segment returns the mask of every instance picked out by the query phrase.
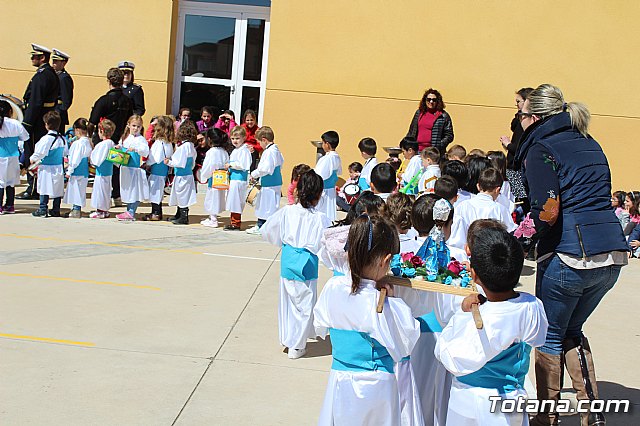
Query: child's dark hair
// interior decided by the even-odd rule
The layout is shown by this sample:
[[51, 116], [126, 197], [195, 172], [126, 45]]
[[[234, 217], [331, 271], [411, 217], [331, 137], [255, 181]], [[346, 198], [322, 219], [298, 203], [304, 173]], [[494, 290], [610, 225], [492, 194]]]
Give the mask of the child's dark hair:
[[116, 127], [115, 123], [112, 121], [108, 119], [105, 118], [100, 120], [98, 124], [98, 129], [102, 131], [104, 136], [106, 139], [110, 139], [115, 131]]
[[351, 171], [358, 173], [360, 173], [362, 172], [363, 166], [361, 163], [357, 162], [352, 162], [354, 163], [349, 164], [348, 169], [351, 173]]
[[438, 149], [434, 147], [428, 147], [424, 149], [423, 149], [421, 153], [421, 157], [424, 159], [430, 159], [433, 163], [434, 164], [438, 164], [441, 157], [440, 153]]
[[494, 219], [476, 219], [469, 227], [467, 233], [467, 239], [466, 243], [470, 250], [474, 246], [475, 240], [479, 232], [484, 229], [491, 228], [501, 229], [506, 231], [506, 227], [501, 221]]
[[11, 106], [8, 101], [2, 100], [0, 100], [0, 129], [2, 128], [4, 120], [4, 118], [11, 118], [12, 114], [13, 114], [13, 110]]
[[339, 136], [337, 132], [332, 130], [322, 133], [321, 140], [327, 143], [335, 150], [339, 144]]
[[358, 217], [363, 214], [373, 215], [377, 214], [383, 216], [386, 209], [384, 200], [382, 198], [370, 191], [366, 191], [361, 194], [350, 208], [344, 220], [338, 222], [339, 226], [349, 225]]
[[371, 182], [375, 188], [379, 193], [390, 193], [394, 191], [397, 184], [395, 171], [392, 166], [388, 163], [384, 162], [378, 164], [372, 169], [370, 179]]
[[506, 167], [507, 163], [505, 154], [501, 151], [489, 151], [487, 154], [487, 158], [491, 161], [492, 167], [499, 171], [505, 181], [506, 177]]
[[86, 119], [84, 118], [79, 118], [74, 121], [74, 122], [72, 127], [75, 129], [79, 129], [87, 133], [87, 135], [90, 139], [93, 134], [95, 126]]
[[418, 153], [419, 151], [419, 145], [416, 139], [412, 137], [406, 137], [401, 140], [400, 144], [400, 148], [407, 151], [411, 149], [415, 152], [413, 153]]
[[632, 216], [636, 216], [640, 214], [640, 192], [638, 191], [630, 191], [626, 193], [626, 197], [628, 197], [632, 201], [632, 205], [629, 209], [629, 214]]
[[232, 110], [228, 109], [227, 109], [223, 111], [223, 114], [227, 114], [230, 115], [235, 121], [235, 114]]
[[375, 156], [377, 151], [377, 147], [376, 142], [373, 138], [367, 137], [361, 140], [358, 144], [358, 148], [360, 151], [372, 156]]
[[478, 277], [483, 287], [489, 291], [501, 293], [513, 290], [519, 281], [524, 261], [524, 253], [520, 244], [515, 237], [504, 230], [493, 227], [480, 230], [477, 234], [473, 245], [470, 249], [471, 253], [470, 261], [471, 267]]
[[252, 109], [246, 109], [243, 115], [243, 121], [246, 121], [246, 119], [248, 116], [252, 116], [257, 122], [257, 113]]
[[225, 132], [220, 129], [216, 128], [210, 128], [205, 132], [205, 137], [208, 143], [212, 147], [216, 147], [225, 148], [229, 145], [229, 140], [228, 136]]
[[311, 169], [305, 173], [301, 174], [296, 187], [298, 200], [302, 207], [309, 208], [316, 206], [322, 195], [323, 189], [323, 179], [313, 170]]
[[197, 140], [197, 136], [198, 132], [192, 121], [186, 121], [180, 125], [176, 134], [176, 140], [181, 142], [184, 141], [189, 141], [195, 144]]
[[298, 164], [292, 169], [291, 180], [291, 182], [298, 181], [299, 181], [301, 175], [311, 170], [310, 166], [306, 164]]
[[485, 191], [490, 191], [494, 189], [503, 185], [504, 180], [502, 176], [498, 170], [492, 167], [486, 169], [481, 172], [478, 181], [478, 185], [480, 190]]
[[457, 160], [450, 160], [443, 163], [441, 169], [442, 175], [446, 175], [450, 176], [456, 180], [459, 189], [465, 188], [467, 184], [469, 177], [467, 166], [461, 161]]
[[360, 287], [360, 283], [363, 278], [363, 270], [369, 265], [390, 254], [392, 255], [398, 253], [400, 249], [400, 244], [398, 234], [395, 226], [386, 219], [380, 216], [374, 216], [362, 215], [354, 220], [350, 227], [348, 237], [348, 259], [352, 281], [351, 290], [352, 294], [357, 293]]
[[618, 207], [624, 207], [624, 203], [626, 195], [626, 192], [622, 191], [615, 191], [612, 195], [612, 197], [616, 199], [618, 202]]
[[201, 114], [205, 112], [206, 112], [212, 116], [214, 115], [213, 110], [213, 108], [209, 106], [203, 106], [201, 109]]
[[478, 190], [477, 186], [479, 177], [482, 171], [486, 169], [491, 167], [491, 161], [485, 157], [471, 156], [467, 158], [468, 180], [466, 185], [464, 187], [467, 191], [473, 194], [477, 194]]
[[60, 126], [61, 122], [61, 118], [60, 114], [56, 111], [49, 111], [44, 115], [43, 120], [48, 130], [58, 130]]
[[443, 227], [453, 221], [454, 210], [452, 206], [448, 217], [446, 221], [434, 220], [433, 215], [433, 211], [436, 201], [442, 198], [433, 194], [426, 194], [421, 196], [414, 202], [411, 214], [412, 225], [421, 236], [427, 236], [433, 227], [436, 226]]
[[436, 180], [434, 188], [434, 194], [439, 197], [449, 200], [453, 199], [457, 196], [458, 190], [458, 185], [455, 179], [448, 175], [444, 175]]
[[385, 215], [397, 228], [399, 230], [407, 231], [412, 227], [411, 216], [413, 204], [413, 200], [411, 196], [400, 192], [398, 192], [389, 196], [386, 201], [386, 205], [384, 209]]

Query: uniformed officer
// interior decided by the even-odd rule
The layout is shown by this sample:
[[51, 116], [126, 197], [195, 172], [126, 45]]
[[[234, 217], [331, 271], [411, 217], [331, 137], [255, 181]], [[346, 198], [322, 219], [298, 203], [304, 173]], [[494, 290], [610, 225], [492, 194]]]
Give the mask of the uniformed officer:
[[134, 83], [134, 75], [135, 63], [128, 61], [123, 61], [119, 63], [118, 68], [122, 70], [124, 74], [124, 82], [123, 86], [124, 92], [133, 102], [133, 112], [138, 115], [143, 116], [146, 110], [145, 108], [144, 93], [142, 86]]
[[74, 85], [73, 80], [66, 70], [65, 68], [70, 57], [66, 53], [54, 48], [53, 53], [51, 57], [52, 61], [52, 66], [58, 75], [60, 83], [60, 96], [57, 102], [56, 110], [60, 113], [61, 119], [60, 133], [64, 134], [66, 125], [70, 123], [68, 115], [68, 111], [72, 104], [73, 98]]
[[[25, 142], [22, 163], [25, 167], [29, 167], [29, 158], [33, 153], [36, 142], [47, 133], [42, 117], [48, 112], [54, 110], [59, 97], [60, 89], [59, 79], [49, 62], [51, 54], [51, 49], [32, 43], [31, 59], [32, 65], [38, 69], [30, 81], [23, 97], [26, 107], [23, 122], [31, 138]], [[35, 181], [35, 177], [27, 173], [28, 186], [25, 192], [16, 197], [22, 199], [38, 199]]]

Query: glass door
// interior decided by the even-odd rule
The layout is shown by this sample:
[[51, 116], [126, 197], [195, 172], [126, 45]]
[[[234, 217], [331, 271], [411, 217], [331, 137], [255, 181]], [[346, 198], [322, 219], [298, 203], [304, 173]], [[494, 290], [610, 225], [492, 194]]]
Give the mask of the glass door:
[[199, 112], [204, 105], [213, 108], [214, 120], [224, 109], [231, 109], [236, 114], [236, 121], [240, 123], [244, 112], [248, 109], [256, 110], [260, 122], [262, 115], [262, 109], [266, 79], [266, 63], [268, 47], [268, 33], [269, 29], [268, 8], [260, 7], [183, 2], [180, 7], [179, 14], [178, 32], [172, 108], [175, 115], [182, 106], [192, 109], [192, 117], [199, 119]]

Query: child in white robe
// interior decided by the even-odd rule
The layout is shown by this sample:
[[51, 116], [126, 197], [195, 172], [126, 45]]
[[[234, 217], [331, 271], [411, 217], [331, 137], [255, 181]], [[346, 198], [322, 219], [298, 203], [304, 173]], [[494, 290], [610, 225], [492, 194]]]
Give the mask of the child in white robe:
[[421, 176], [418, 186], [418, 193], [433, 193], [434, 191], [436, 180], [441, 176], [441, 172], [439, 164], [440, 158], [440, 153], [438, 149], [434, 147], [427, 147], [422, 151], [421, 156], [423, 168], [424, 170]]
[[[29, 134], [20, 122], [11, 118], [13, 111], [10, 105], [7, 101], [1, 100], [0, 103], [0, 214], [11, 214], [15, 213], [14, 203], [15, 199], [15, 186], [20, 184], [20, 144], [29, 139]], [[5, 192], [6, 192], [6, 203], [3, 204]]]
[[264, 240], [275, 245], [282, 246], [279, 310], [278, 315], [280, 344], [288, 348], [288, 358], [295, 359], [302, 357], [306, 352], [306, 339], [315, 337], [313, 322], [313, 309], [316, 299], [318, 271], [318, 258], [323, 232], [330, 224], [329, 219], [315, 208], [322, 194], [322, 178], [311, 170], [301, 175], [297, 185], [299, 203], [285, 206], [270, 217], [263, 226], [261, 234]]
[[197, 138], [197, 132], [195, 126], [191, 124], [183, 125], [178, 130], [176, 137], [179, 142], [177, 147], [171, 158], [166, 158], [163, 162], [167, 165], [174, 168], [174, 178], [169, 199], [169, 206], [177, 206], [177, 212], [171, 222], [177, 225], [188, 225], [189, 207], [197, 203], [196, 192], [196, 188], [193, 171], [197, 154], [195, 147], [195, 143]]
[[[31, 165], [39, 162], [37, 174], [37, 191], [40, 195], [40, 202], [39, 209], [33, 212], [32, 215], [38, 217], [60, 217], [60, 206], [64, 192], [64, 157], [68, 155], [68, 149], [66, 141], [58, 131], [61, 119], [59, 113], [55, 111], [49, 111], [43, 118], [48, 133], [41, 138], [35, 145], [34, 152], [30, 158]], [[54, 199], [52, 209], [48, 212], [48, 202], [50, 197]]]
[[[514, 290], [519, 280], [525, 256], [517, 240], [505, 230], [494, 227], [488, 227], [475, 232], [475, 241], [471, 246], [471, 275], [478, 285], [482, 286], [487, 297], [470, 296], [463, 301], [462, 309], [456, 312], [443, 330], [435, 347], [435, 355], [455, 377], [451, 389], [447, 417], [448, 424], [463, 425], [520, 425], [529, 424], [525, 413], [500, 413], [500, 405], [491, 399], [516, 400], [527, 397], [524, 385], [530, 362], [529, 356], [531, 348], [544, 345], [548, 325], [542, 302], [532, 295]], [[481, 303], [479, 310], [483, 320], [483, 328], [479, 331], [470, 312], [472, 303]]]
[[93, 124], [89, 123], [87, 119], [79, 118], [73, 124], [74, 133], [77, 138], [73, 143], [69, 149], [68, 167], [66, 174], [68, 180], [67, 187], [63, 201], [66, 204], [72, 204], [72, 209], [68, 214], [68, 218], [81, 218], [82, 215], [81, 210], [86, 204], [86, 192], [89, 174], [89, 160], [92, 150], [92, 144], [89, 138], [93, 135]]
[[338, 180], [338, 175], [342, 172], [341, 159], [335, 150], [339, 143], [339, 136], [337, 132], [333, 131], [327, 131], [322, 136], [322, 147], [326, 154], [319, 159], [314, 170], [321, 176], [324, 182], [324, 188], [323, 195], [317, 207], [317, 209], [325, 213], [331, 221], [336, 220], [336, 214], [337, 204], [336, 199], [337, 195], [336, 190], [336, 184]]
[[156, 221], [162, 220], [163, 216], [162, 205], [162, 201], [164, 194], [165, 185], [169, 170], [169, 166], [165, 165], [165, 159], [171, 158], [174, 152], [173, 145], [175, 138], [175, 128], [173, 119], [168, 116], [159, 116], [154, 127], [154, 137], [155, 141], [151, 147], [146, 163], [150, 173], [148, 177], [149, 193], [149, 200], [152, 206], [151, 214], [145, 216], [145, 220]]
[[246, 130], [241, 126], [236, 126], [231, 130], [230, 135], [231, 141], [234, 148], [230, 156], [228, 164], [225, 164], [225, 169], [229, 170], [229, 176], [230, 182], [226, 202], [226, 210], [230, 212], [230, 224], [224, 227], [223, 230], [228, 231], [240, 231], [242, 220], [241, 215], [246, 203], [248, 184], [248, 176], [252, 161], [252, 155], [248, 146], [245, 142], [246, 136]]
[[382, 313], [376, 311], [380, 294], [375, 283], [387, 274], [392, 255], [399, 251], [399, 241], [394, 225], [379, 216], [368, 217], [363, 215], [355, 220], [350, 227], [348, 240], [349, 276], [332, 277], [325, 285], [314, 310], [314, 323], [317, 334], [324, 338], [329, 331], [331, 338], [333, 362], [318, 425], [361, 425], [370, 424], [394, 426], [402, 424], [402, 419], [398, 385], [395, 374], [395, 363], [410, 354], [419, 336], [419, 324], [413, 317], [411, 310], [400, 298], [393, 297], [393, 288], [384, 285], [388, 295], [384, 303]]
[[120, 214], [116, 215], [117, 219], [121, 221], [134, 221], [136, 211], [140, 203], [149, 199], [149, 188], [145, 170], [141, 168], [142, 164], [142, 157], [147, 157], [149, 154], [149, 147], [147, 141], [141, 134], [143, 123], [142, 118], [138, 115], [132, 115], [129, 119], [121, 141], [117, 148], [123, 148], [130, 156], [128, 163], [120, 167], [120, 182], [121, 198], [123, 202], [127, 204], [127, 210]]
[[467, 239], [467, 232], [471, 223], [478, 219], [496, 219], [502, 222], [506, 227], [507, 231], [513, 232], [517, 227], [506, 207], [496, 202], [503, 182], [502, 176], [500, 175], [499, 171], [493, 168], [489, 168], [482, 171], [478, 179], [478, 188], [480, 192], [472, 198], [457, 205], [453, 223], [451, 236], [448, 242], [448, 245], [463, 249]]
[[400, 185], [402, 192], [413, 195], [418, 195], [418, 183], [424, 171], [422, 163], [422, 159], [420, 155], [417, 141], [413, 138], [404, 138], [400, 144], [404, 158], [408, 163], [401, 176]]
[[372, 138], [367, 137], [362, 139], [357, 146], [363, 159], [365, 160], [358, 180], [358, 184], [362, 191], [370, 189], [371, 172], [378, 162], [375, 156], [377, 152], [377, 146], [376, 141]]
[[505, 206], [510, 214], [515, 210], [515, 196], [511, 190], [511, 186], [507, 178], [506, 171], [507, 161], [504, 152], [500, 151], [489, 151], [487, 154], [487, 158], [491, 161], [492, 167], [499, 171], [503, 179], [503, 183], [499, 194], [496, 200], [499, 204]]
[[245, 232], [252, 234], [260, 234], [260, 229], [267, 219], [278, 210], [280, 203], [282, 180], [281, 168], [284, 162], [284, 159], [278, 147], [274, 142], [274, 134], [272, 129], [268, 126], [264, 126], [256, 132], [256, 138], [263, 149], [258, 166], [251, 174], [252, 179], [260, 179], [261, 188], [256, 200], [255, 213], [257, 217], [257, 222], [255, 226]]
[[229, 155], [225, 148], [228, 143], [228, 137], [226, 133], [219, 129], [216, 128], [207, 130], [206, 137], [208, 143], [211, 147], [207, 152], [202, 166], [201, 173], [203, 177], [208, 177], [207, 182], [207, 191], [204, 204], [205, 210], [210, 216], [201, 221], [201, 225], [214, 228], [218, 227], [218, 215], [225, 210], [226, 198], [227, 190], [212, 187], [213, 182], [212, 175], [217, 170], [224, 170], [224, 166], [229, 163]]
[[98, 132], [101, 142], [97, 144], [91, 153], [90, 160], [96, 169], [91, 197], [91, 206], [97, 210], [89, 214], [89, 218], [102, 219], [108, 218], [111, 202], [113, 163], [106, 160], [110, 149], [115, 146], [114, 142], [110, 139], [116, 127], [114, 123], [108, 119], [102, 119], [98, 125]]

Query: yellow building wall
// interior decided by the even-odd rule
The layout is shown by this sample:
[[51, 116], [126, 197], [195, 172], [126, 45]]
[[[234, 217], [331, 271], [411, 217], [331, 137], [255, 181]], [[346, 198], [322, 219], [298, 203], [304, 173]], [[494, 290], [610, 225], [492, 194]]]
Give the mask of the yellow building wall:
[[0, 59], [0, 93], [9, 93], [21, 98], [35, 70], [30, 61], [31, 42], [51, 48], [57, 48], [69, 54], [71, 58], [66, 68], [74, 80], [74, 99], [70, 112], [70, 121], [83, 117], [89, 118], [91, 108], [97, 99], [108, 91], [106, 76], [108, 69], [117, 65], [120, 61], [129, 60], [136, 64], [135, 82], [143, 86], [146, 106], [145, 125], [155, 115], [169, 112], [171, 104], [169, 95], [173, 68], [174, 42], [174, 25], [178, 1], [164, 0], [133, 1], [129, 0], [92, 1], [82, 0], [49, 1], [43, 0], [2, 0], [3, 30], [4, 37]]
[[[454, 124], [455, 142], [468, 148], [500, 149], [499, 136], [510, 135], [509, 125], [515, 111], [514, 92], [522, 87], [551, 83], [561, 87], [568, 101], [585, 101], [593, 115], [591, 133], [602, 145], [612, 166], [613, 188], [630, 190], [639, 186], [631, 171], [635, 169], [633, 150], [637, 150], [636, 135], [640, 134], [637, 94], [640, 90], [640, 60], [636, 52], [640, 51], [640, 38], [635, 27], [640, 20], [640, 2], [576, 0], [562, 2], [547, 0], [532, 3], [489, 0], [481, 1], [362, 0], [342, 1], [338, 0], [308, 1], [273, 1], [271, 9], [271, 32], [264, 123], [273, 127], [286, 160], [286, 170], [300, 162], [315, 164], [315, 150], [308, 141], [318, 139], [325, 130], [336, 129], [341, 137], [339, 151], [344, 165], [360, 159], [356, 144], [363, 137], [372, 136], [380, 146], [396, 146], [405, 134], [424, 90], [433, 86], [441, 91]], [[386, 154], [379, 149], [378, 159], [386, 159]]]

